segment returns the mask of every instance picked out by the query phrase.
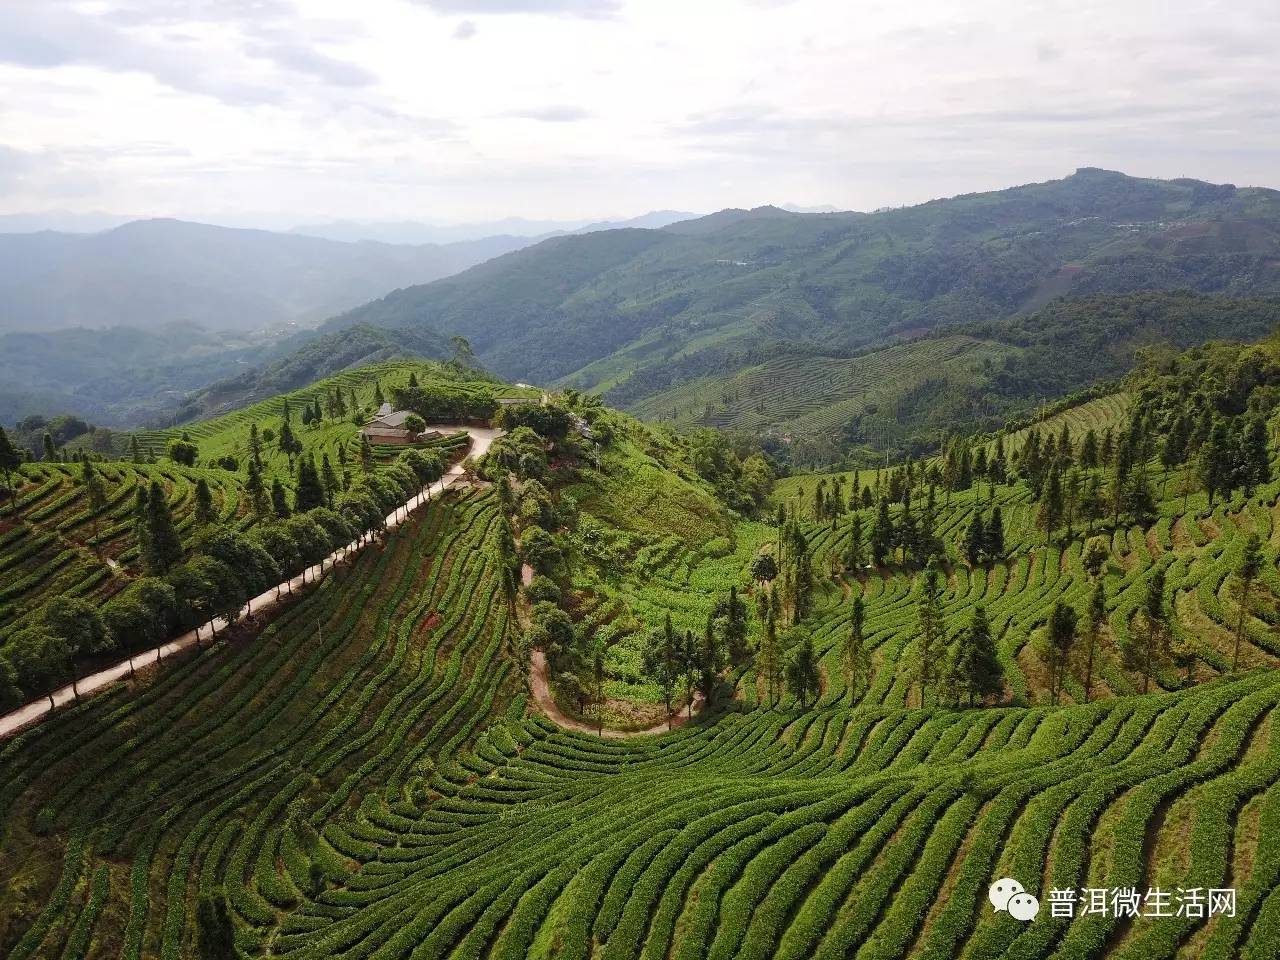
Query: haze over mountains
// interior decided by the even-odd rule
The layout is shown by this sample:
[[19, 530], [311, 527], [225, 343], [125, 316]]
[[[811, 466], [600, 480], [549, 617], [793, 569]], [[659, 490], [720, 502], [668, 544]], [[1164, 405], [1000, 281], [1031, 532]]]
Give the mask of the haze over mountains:
[[[97, 359], [92, 372], [58, 361], [61, 335], [4, 337], [0, 420], [58, 406], [115, 426], [214, 411], [291, 384], [290, 371], [312, 374], [392, 354], [441, 356], [450, 335], [468, 337], [481, 363], [507, 378], [604, 392], [608, 402], [679, 424], [736, 424], [778, 436], [795, 431], [866, 440], [866, 403], [891, 409], [912, 401], [959, 415], [1017, 413], [1018, 406], [988, 395], [1013, 381], [997, 365], [1022, 362], [1018, 344], [972, 326], [1023, 314], [1055, 336], [1084, 316], [1077, 311], [1037, 312], [1055, 299], [1180, 290], [1238, 298], [1280, 296], [1280, 192], [1188, 180], [1160, 181], [1086, 167], [1063, 179], [872, 213], [797, 213], [775, 206], [724, 210], [690, 220], [668, 210], [634, 220], [650, 227], [595, 225], [543, 240], [497, 237], [442, 246], [396, 246], [149, 220], [93, 237], [46, 235], [0, 238], [10, 264], [0, 295], [10, 327], [19, 302], [29, 315], [140, 327], [178, 318], [237, 334], [220, 349], [220, 338], [192, 334], [190, 350], [165, 353], [162, 374], [128, 377], [150, 354], [92, 347], [92, 335], [77, 334], [73, 348]], [[852, 363], [858, 355], [958, 325], [979, 342], [952, 350], [946, 367], [906, 362], [891, 395], [861, 398], [839, 416], [809, 417], [838, 383], [855, 382], [870, 365]], [[1098, 302], [1099, 317], [1124, 317], [1144, 344], [1176, 329], [1179, 346], [1255, 330], [1271, 308], [1255, 300], [1205, 313], [1204, 322], [1186, 326], [1187, 300]], [[274, 323], [314, 323], [336, 313], [317, 330], [258, 349], [246, 332]], [[339, 335], [352, 326], [382, 328], [378, 336], [363, 331], [351, 347]], [[939, 403], [938, 394], [956, 389], [966, 394], [965, 404]], [[1074, 369], [1061, 388], [1078, 389], [1090, 375]], [[184, 408], [180, 392], [205, 391]], [[1120, 368], [1109, 362], [1096, 376], [1114, 376]], [[289, 355], [306, 347], [305, 361], [292, 362]], [[268, 364], [277, 365], [262, 383], [256, 379]], [[792, 371], [778, 382], [778, 363]]]

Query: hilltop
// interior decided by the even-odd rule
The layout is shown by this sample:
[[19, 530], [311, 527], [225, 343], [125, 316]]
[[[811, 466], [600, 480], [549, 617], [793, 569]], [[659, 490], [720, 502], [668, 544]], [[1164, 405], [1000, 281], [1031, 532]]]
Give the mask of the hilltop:
[[738, 373], [734, 358], [751, 351], [795, 349], [844, 354], [946, 327], [1008, 317], [1043, 306], [1055, 297], [1181, 289], [1231, 296], [1280, 294], [1280, 192], [1187, 180], [1153, 181], [1089, 167], [1067, 178], [874, 213], [798, 214], [774, 207], [725, 211], [651, 231], [618, 230], [549, 240], [435, 283], [400, 290], [329, 322], [332, 327], [356, 323], [424, 326], [441, 333], [467, 336], [481, 361], [503, 376], [597, 391], [630, 407], [710, 372], [723, 377]]

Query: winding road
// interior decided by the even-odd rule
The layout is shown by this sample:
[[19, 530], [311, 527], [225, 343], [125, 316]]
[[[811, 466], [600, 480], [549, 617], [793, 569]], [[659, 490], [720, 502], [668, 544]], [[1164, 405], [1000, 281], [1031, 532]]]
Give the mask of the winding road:
[[[112, 666], [78, 680], [76, 684], [64, 686], [52, 694], [53, 706], [48, 695], [0, 718], [0, 739], [42, 719], [56, 707], [75, 700], [77, 687], [81, 696], [98, 691], [130, 675], [131, 663], [144, 666], [160, 663], [166, 657], [197, 645], [202, 638], [212, 638], [218, 630], [228, 625], [224, 618], [217, 618], [177, 637], [160, 647], [141, 652]], [[288, 581], [280, 583], [250, 600], [240, 612], [240, 616], [267, 614], [280, 603], [282, 591], [287, 598], [296, 588], [318, 581], [338, 562], [357, 553], [374, 540], [366, 534], [346, 546], [340, 548]], [[452, 467], [442, 479], [399, 506], [384, 520], [388, 529], [395, 528], [406, 520], [412, 512], [446, 489], [460, 482], [464, 472], [459, 462]], [[469, 456], [479, 458], [504, 431], [496, 428], [464, 427], [473, 440]], [[427, 429], [456, 432], [458, 428], [452, 425], [428, 425]]]
[[[540, 710], [555, 723], [564, 728], [601, 736], [607, 739], [620, 739], [664, 733], [669, 730], [667, 721], [663, 720], [649, 726], [633, 730], [620, 730], [604, 728], [602, 732], [596, 727], [570, 717], [561, 710], [550, 691], [546, 654], [540, 650], [534, 650], [531, 655], [530, 684], [534, 699]], [[671, 717], [670, 730], [678, 729], [690, 720], [686, 711], [676, 711]], [[703, 704], [703, 696], [699, 693], [694, 696], [694, 710], [699, 712]]]

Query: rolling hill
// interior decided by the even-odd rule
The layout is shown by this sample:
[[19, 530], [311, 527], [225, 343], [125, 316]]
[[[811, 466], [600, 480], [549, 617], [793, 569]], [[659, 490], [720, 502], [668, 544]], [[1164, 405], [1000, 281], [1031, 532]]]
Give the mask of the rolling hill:
[[[727, 506], [724, 482], [749, 468], [705, 434], [684, 439], [572, 394], [527, 409], [478, 470], [495, 482], [449, 493], [262, 622], [62, 712], [0, 747], [0, 949], [16, 960], [46, 956], [397, 958], [865, 957], [1267, 958], [1280, 920], [1280, 731], [1276, 454], [1265, 449], [1268, 476], [1214, 497], [1202, 488], [1196, 454], [1166, 465], [1159, 446], [1173, 417], [1276, 418], [1275, 345], [1196, 350], [1150, 369], [1137, 395], [1074, 407], [1034, 428], [1089, 486], [1127, 470], [1152, 492], [1149, 506], [1044, 526], [1029, 431], [1008, 437], [1009, 474], [959, 478], [910, 467], [781, 478], [755, 519]], [[640, 699], [655, 692], [647, 655], [667, 619], [690, 642], [726, 631], [730, 587], [745, 600], [746, 650], [715, 667], [712, 706], [673, 732], [612, 739], [558, 726], [532, 701], [523, 671], [546, 623], [572, 624], [545, 652], [603, 644], [608, 690]], [[926, 697], [923, 664], [955, 661], [981, 608], [989, 625], [995, 683], [971, 706], [941, 678]], [[1172, 907], [1192, 890], [1234, 890], [1233, 908], [1160, 916], [1082, 910], [1089, 889], [1168, 890]], [[907, 540], [872, 565], [849, 560], [855, 530], [871, 530], [879, 508], [849, 499], [865, 485], [900, 530], [930, 529], [935, 559], [920, 567]], [[1102, 596], [1091, 656], [1056, 660], [1048, 629], [1056, 603], [1087, 610]], [[816, 688], [807, 699], [788, 681], [775, 693], [764, 666], [773, 606], [789, 664], [809, 647], [817, 662]], [[986, 890], [999, 877], [1015, 877], [1042, 905], [1030, 923], [991, 910]], [[212, 455], [241, 443], [253, 410], [192, 429]], [[965, 557], [970, 529], [1001, 510], [1004, 541], [977, 559]], [[23, 506], [74, 521], [76, 492], [64, 483]], [[924, 604], [936, 602], [946, 628], [931, 658], [921, 641]], [[1089, 460], [1086, 430], [1130, 444], [1129, 455]], [[512, 535], [524, 561], [545, 570], [512, 595]], [[810, 603], [792, 609], [791, 565], [812, 573]], [[571, 678], [560, 678], [562, 709], [594, 724], [597, 711], [576, 709]], [[1262, 556], [1249, 591], [1241, 589], [1241, 558], [1252, 548]], [[768, 554], [788, 568], [771, 583], [758, 575], [757, 559]], [[1147, 617], [1167, 616], [1167, 648], [1141, 651], [1158, 640]], [[845, 653], [857, 629], [869, 658], [851, 669]], [[1079, 898], [1069, 916], [1047, 909], [1066, 890]], [[258, 408], [274, 422], [284, 404], [279, 397]], [[563, 433], [565, 411], [591, 427]], [[132, 483], [138, 467], [103, 464]]]
[[330, 324], [418, 325], [469, 338], [482, 362], [504, 376], [608, 392], [612, 400], [630, 405], [709, 372], [734, 375], [732, 357], [751, 350], [803, 347], [827, 353], [848, 353], [957, 324], [985, 322], [1035, 309], [1060, 296], [1182, 289], [1231, 297], [1280, 293], [1280, 192], [1187, 180], [1159, 181], [1086, 167], [1064, 179], [870, 214], [798, 214], [774, 207], [725, 211], [651, 231], [613, 231], [548, 240], [431, 284], [400, 290], [332, 320]]
[[607, 394], [609, 399], [648, 419], [668, 421], [684, 429], [708, 425], [764, 438], [768, 449], [799, 464], [830, 463], [850, 454], [891, 458], [934, 452], [947, 434], [994, 430], [1010, 419], [1026, 416], [1046, 401], [1118, 379], [1130, 371], [1143, 350], [1175, 351], [1216, 339], [1256, 340], [1280, 328], [1280, 298], [1233, 298], [1182, 291], [1169, 293], [1106, 294], [1064, 298], [1017, 317], [949, 327], [935, 334], [847, 356], [801, 347], [761, 347], [725, 356], [718, 368], [733, 372], [704, 374], [656, 392], [647, 392], [674, 379], [671, 368], [642, 372]]

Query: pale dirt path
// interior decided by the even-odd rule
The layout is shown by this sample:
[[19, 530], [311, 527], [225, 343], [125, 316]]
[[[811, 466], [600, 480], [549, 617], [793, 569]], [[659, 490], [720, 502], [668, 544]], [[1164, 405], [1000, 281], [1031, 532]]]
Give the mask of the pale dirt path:
[[[534, 650], [531, 656], [530, 685], [535, 702], [546, 716], [561, 727], [610, 739], [619, 739], [664, 733], [669, 729], [665, 720], [644, 728], [625, 731], [605, 728], [601, 734], [595, 727], [567, 716], [559, 707], [551, 693], [547, 676], [547, 662], [543, 650]], [[686, 711], [676, 711], [671, 718], [671, 729], [678, 729], [690, 720]], [[694, 712], [700, 711], [703, 704], [702, 694], [694, 694]]]
[[[142, 666], [155, 665], [165, 657], [196, 645], [199, 639], [212, 637], [216, 631], [227, 626], [225, 619], [219, 618], [181, 635], [158, 648], [141, 652], [112, 666], [78, 680], [77, 685], [81, 696], [100, 690], [130, 675], [130, 661]], [[281, 590], [287, 598], [295, 588], [318, 581], [340, 561], [357, 553], [375, 539], [367, 532], [355, 541], [335, 551], [287, 582], [283, 582], [251, 599], [241, 611], [239, 616], [267, 614], [280, 603]], [[391, 530], [404, 522], [413, 511], [461, 480], [463, 471], [461, 462], [452, 466], [442, 479], [397, 508], [386, 519], [386, 527]], [[0, 739], [42, 719], [55, 708], [46, 696], [0, 718]], [[495, 428], [465, 427], [465, 431], [471, 435], [472, 445], [469, 456], [478, 459], [503, 432]], [[54, 704], [59, 705], [74, 701], [76, 691], [69, 685], [52, 693]], [[428, 425], [427, 429], [457, 432], [454, 426]]]

